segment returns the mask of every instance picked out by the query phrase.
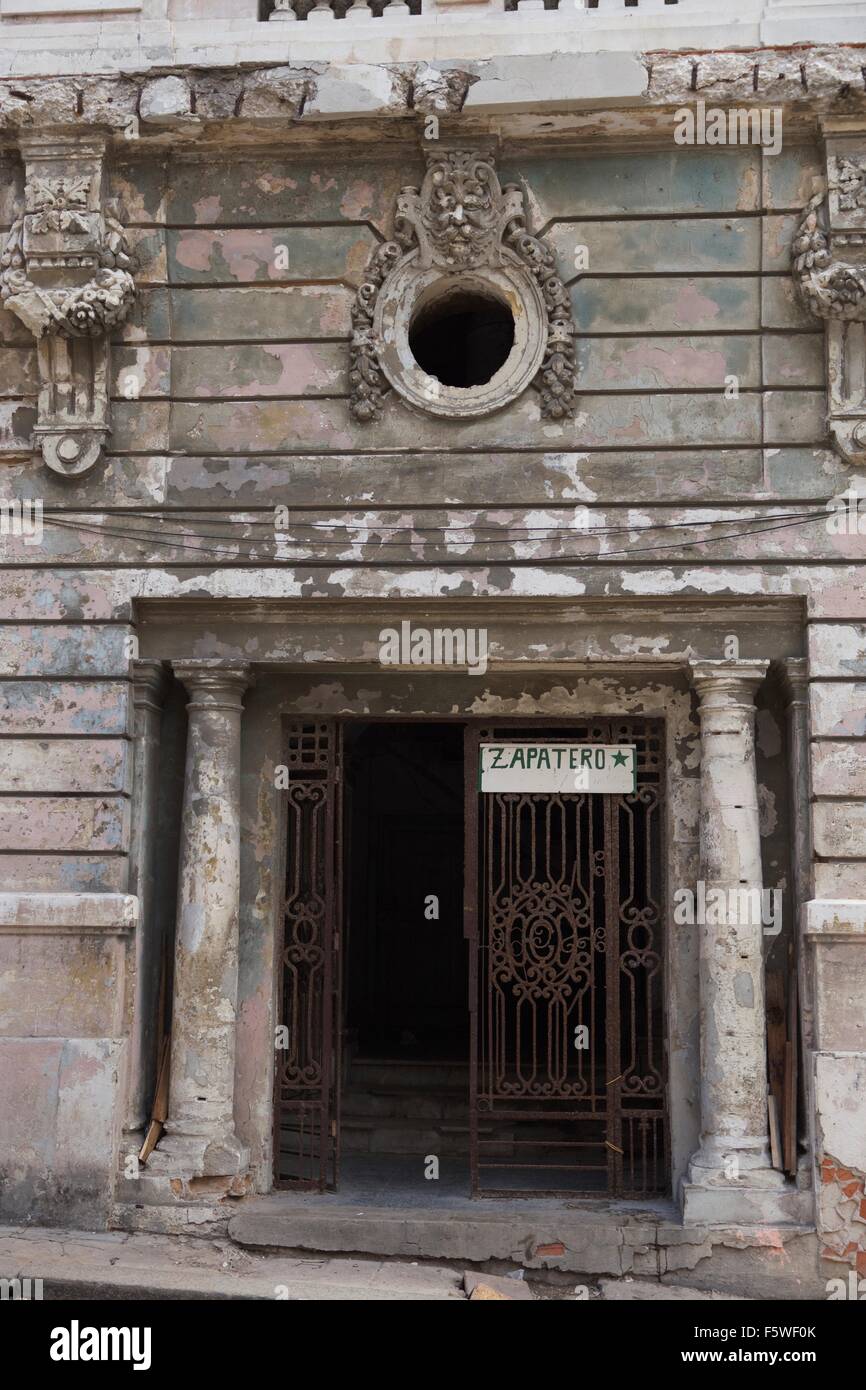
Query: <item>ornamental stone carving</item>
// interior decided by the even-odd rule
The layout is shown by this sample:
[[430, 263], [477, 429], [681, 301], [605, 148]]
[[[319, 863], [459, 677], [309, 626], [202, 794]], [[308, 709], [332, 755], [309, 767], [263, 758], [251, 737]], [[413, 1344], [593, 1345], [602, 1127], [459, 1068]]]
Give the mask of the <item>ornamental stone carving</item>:
[[792, 267], [799, 295], [807, 310], [825, 322], [829, 400], [829, 430], [845, 459], [856, 464], [866, 463], [866, 155], [863, 134], [827, 139], [827, 191], [815, 194], [807, 206], [792, 245]]
[[[557, 272], [552, 249], [527, 230], [523, 192], [515, 184], [501, 187], [490, 155], [474, 150], [441, 148], [427, 154], [427, 172], [420, 188], [405, 187], [395, 200], [394, 237], [374, 252], [353, 306], [350, 363], [351, 412], [360, 423], [380, 418], [390, 388], [412, 405], [431, 414], [453, 417], [481, 416], [506, 406], [531, 384], [539, 391], [543, 416], [556, 419], [571, 416], [575, 402], [575, 332], [569, 294]], [[449, 306], [489, 304], [506, 324], [510, 315], [510, 348], [486, 379], [466, 386], [446, 383], [418, 363], [409, 339], [417, 323]]]
[[136, 296], [132, 258], [121, 223], [102, 197], [104, 144], [101, 139], [62, 135], [21, 137], [21, 150], [26, 172], [24, 212], [13, 222], [0, 261], [0, 302], [18, 317], [37, 340], [40, 386], [35, 434], [46, 464], [61, 475], [79, 475], [97, 462], [109, 430], [108, 369], [108, 332], [124, 320]]

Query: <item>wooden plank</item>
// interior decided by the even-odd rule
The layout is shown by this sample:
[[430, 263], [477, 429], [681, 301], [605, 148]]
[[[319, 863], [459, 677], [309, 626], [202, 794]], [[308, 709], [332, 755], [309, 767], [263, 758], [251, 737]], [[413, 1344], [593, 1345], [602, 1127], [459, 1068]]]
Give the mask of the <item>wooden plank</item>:
[[772, 1166], [781, 1172], [782, 1164], [781, 1138], [777, 1104], [774, 1095], [768, 1090], [768, 1123]]
[[[774, 1103], [777, 1119], [782, 1116], [785, 1074], [785, 1051], [787, 1039], [787, 1017], [785, 995], [785, 977], [781, 970], [775, 968], [766, 970], [766, 1011], [768, 1082], [770, 1093]], [[774, 1159], [774, 1166], [781, 1166]]]
[[794, 941], [789, 943], [788, 958], [787, 1039], [786, 1046], [784, 1081], [783, 1154], [785, 1170], [791, 1178], [796, 1176], [798, 1157], [797, 1138], [798, 1134], [799, 1072], [799, 1011], [797, 957], [798, 946]]

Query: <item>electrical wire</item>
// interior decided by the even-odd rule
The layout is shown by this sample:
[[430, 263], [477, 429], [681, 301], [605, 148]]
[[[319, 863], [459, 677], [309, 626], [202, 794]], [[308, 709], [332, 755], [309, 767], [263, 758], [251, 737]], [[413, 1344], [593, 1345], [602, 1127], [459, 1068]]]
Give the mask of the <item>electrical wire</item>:
[[[652, 523], [644, 528], [626, 524], [597, 527], [543, 525], [527, 526], [510, 525], [504, 526], [471, 522], [450, 526], [419, 526], [408, 523], [399, 524], [358, 522], [315, 522], [296, 519], [295, 528], [301, 527], [317, 532], [333, 532], [341, 528], [347, 531], [363, 530], [378, 537], [382, 533], [395, 533], [399, 535], [431, 535], [447, 537], [470, 532], [473, 538], [480, 532], [494, 532], [494, 540], [506, 539], [519, 533], [533, 539], [532, 533], [541, 533], [543, 538], [574, 535], [599, 536], [633, 533], [637, 530], [659, 531], [688, 529], [701, 526], [730, 525], [765, 521], [765, 515], [753, 515]], [[165, 525], [160, 514], [125, 508], [118, 516], [118, 522], [129, 516], [158, 523], [160, 535], [185, 536], [187, 531], [176, 531]], [[826, 509], [812, 512], [784, 512], [775, 514], [771, 519], [775, 521], [798, 521], [827, 516]], [[272, 519], [264, 520], [247, 519], [241, 523], [245, 528], [266, 526], [274, 535], [283, 534]], [[219, 533], [196, 531], [195, 539], [227, 540], [226, 536]], [[218, 525], [238, 526], [237, 519], [210, 518]], [[79, 514], [98, 515], [64, 510], [63, 519]], [[324, 544], [342, 544], [351, 543], [335, 537]], [[170, 519], [184, 523], [184, 516], [173, 512]], [[138, 535], [157, 534], [140, 527]], [[194, 525], [198, 517], [186, 520], [186, 526]], [[238, 539], [253, 541], [256, 537], [246, 536]], [[621, 508], [626, 504], [612, 504]], [[384, 545], [392, 542], [378, 541]]]
[[[103, 526], [90, 526], [55, 517], [42, 518], [48, 524], [75, 531], [112, 537], [143, 545], [157, 545], [201, 555], [224, 556], [249, 563], [269, 563], [261, 557], [245, 556], [234, 548], [242, 544], [262, 544], [253, 537], [239, 538], [230, 549], [196, 545], [192, 543], [165, 538], [163, 532], [113, 530]], [[661, 550], [688, 549], [725, 540], [746, 538], [778, 530], [792, 529], [827, 516], [826, 510], [801, 515], [792, 521], [772, 518], [773, 524], [741, 531], [680, 542], [675, 546], [666, 543], [650, 546], [633, 546], [617, 551], [608, 551], [601, 555], [563, 555], [527, 558], [556, 561], [569, 560], [600, 561]], [[478, 546], [534, 544], [544, 543], [536, 540], [513, 541], [506, 536], [476, 542]], [[274, 538], [274, 545], [309, 548], [309, 542]], [[411, 542], [380, 541], [376, 549], [393, 548], [404, 550]], [[356, 546], [365, 542], [334, 539], [323, 543], [329, 546]], [[710, 521], [690, 523], [707, 526], [736, 523], [741, 518], [729, 518], [720, 522]], [[671, 529], [665, 524], [659, 527], [615, 528], [620, 531]], [[471, 563], [471, 558], [464, 555], [458, 558], [460, 563]], [[577, 532], [569, 531], [568, 535], [584, 535], [593, 534], [582, 530]], [[452, 561], [437, 560], [437, 563], [458, 563], [456, 558]], [[405, 563], [419, 563], [417, 558]], [[365, 557], [357, 557], [362, 563]]]

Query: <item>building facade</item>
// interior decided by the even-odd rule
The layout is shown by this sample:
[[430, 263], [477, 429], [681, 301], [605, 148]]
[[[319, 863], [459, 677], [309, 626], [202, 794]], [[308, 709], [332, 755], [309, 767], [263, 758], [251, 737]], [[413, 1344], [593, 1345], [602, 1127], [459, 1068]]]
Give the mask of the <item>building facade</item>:
[[[525, 1263], [585, 1273], [640, 1273], [810, 1299], [866, 1268], [866, 288], [866, 4], [744, 0], [577, 4], [211, 0], [0, 0], [0, 546], [0, 1205], [5, 1221], [166, 1231], [265, 1231], [375, 1170], [440, 1202], [431, 1159], [465, 1197], [529, 1233]], [[501, 790], [480, 789], [479, 762], [489, 744], [516, 769]], [[566, 1199], [583, 1210], [583, 1237], [544, 1218]], [[628, 757], [633, 780], [611, 791], [598, 771]]]

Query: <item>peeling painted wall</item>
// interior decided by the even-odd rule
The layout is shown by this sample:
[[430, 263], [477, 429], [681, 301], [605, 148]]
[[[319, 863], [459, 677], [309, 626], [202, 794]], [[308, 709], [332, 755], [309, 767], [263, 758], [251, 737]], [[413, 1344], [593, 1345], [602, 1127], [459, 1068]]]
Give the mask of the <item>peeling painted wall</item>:
[[[259, 1190], [270, 1185], [274, 935], [280, 826], [270, 772], [280, 756], [280, 715], [301, 711], [347, 714], [663, 714], [668, 722], [668, 890], [697, 877], [698, 753], [695, 707], [682, 670], [689, 657], [721, 657], [732, 633], [744, 657], [810, 656], [815, 747], [815, 896], [866, 898], [863, 748], [866, 657], [862, 536], [831, 535], [821, 523], [772, 531], [773, 518], [841, 492], [855, 477], [826, 443], [823, 332], [795, 300], [789, 272], [789, 238], [822, 169], [814, 129], [804, 128], [776, 159], [753, 149], [677, 149], [657, 124], [644, 149], [634, 130], [591, 146], [562, 118], [557, 150], [528, 131], [501, 140], [500, 175], [524, 188], [535, 230], [545, 229], [570, 290], [578, 333], [578, 413], [572, 422], [543, 421], [533, 392], [486, 420], [459, 423], [419, 416], [392, 395], [380, 423], [357, 426], [346, 407], [350, 308], [370, 251], [391, 233], [395, 195], [423, 174], [417, 140], [402, 129], [349, 153], [333, 140], [321, 151], [292, 140], [133, 150], [118, 139], [111, 178], [139, 257], [140, 300], [113, 348], [113, 432], [106, 464], [80, 481], [49, 477], [28, 450], [37, 390], [33, 347], [16, 319], [0, 308], [0, 461], [5, 493], [45, 501], [44, 545], [0, 538], [0, 718], [4, 743], [0, 791], [0, 869], [6, 891], [125, 893], [129, 880], [131, 659], [218, 656], [253, 661], [259, 677], [244, 710], [241, 950], [236, 1094], [238, 1131], [252, 1149]], [[24, 929], [5, 937], [0, 983], [17, 1002], [5, 1016], [0, 1058], [13, 1124], [0, 1126], [7, 1211], [48, 1220], [104, 1221], [111, 1201], [124, 1085], [124, 938], [31, 939]], [[483, 617], [492, 637], [489, 680], [384, 675], [377, 667], [377, 633], [409, 604], [433, 620]], [[666, 953], [673, 1179], [681, 1177], [698, 1132], [697, 944], [691, 928], [671, 928]], [[778, 691], [760, 699], [758, 745], [765, 884], [791, 885], [789, 752]], [[177, 691], [164, 726], [157, 911], [172, 915], [183, 718]], [[7, 228], [21, 192], [20, 165], [8, 151], [0, 161], [0, 222]], [[866, 1167], [855, 1145], [829, 1151], [846, 1166]], [[781, 952], [798, 926], [787, 894]], [[274, 536], [273, 508], [290, 508], [290, 527]], [[88, 1143], [71, 1138], [85, 1110], [89, 1106]], [[854, 1217], [835, 1200], [827, 1226]], [[694, 529], [647, 533], [644, 527], [686, 523]], [[576, 248], [587, 247], [589, 268], [575, 271]], [[850, 967], [861, 981], [862, 941]], [[461, 528], [449, 543], [431, 529]], [[818, 1009], [836, 1009], [832, 986]]]

